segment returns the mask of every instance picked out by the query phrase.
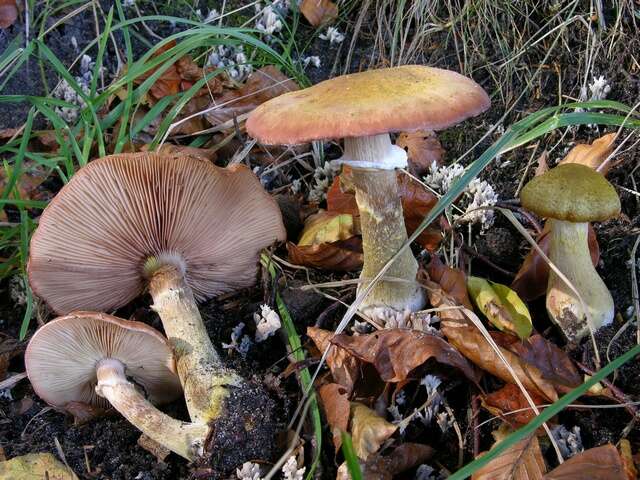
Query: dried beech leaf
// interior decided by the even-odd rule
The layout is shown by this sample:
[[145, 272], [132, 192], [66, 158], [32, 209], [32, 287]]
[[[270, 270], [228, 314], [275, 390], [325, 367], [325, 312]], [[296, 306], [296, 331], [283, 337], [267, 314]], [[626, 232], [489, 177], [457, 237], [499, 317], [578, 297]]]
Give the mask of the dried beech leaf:
[[354, 221], [353, 216], [349, 214], [342, 214], [325, 211], [320, 211], [319, 213], [309, 216], [305, 222], [303, 231], [298, 242], [298, 246], [304, 246], [317, 245], [325, 243], [331, 243], [351, 238], [357, 233]]
[[[430, 262], [427, 266], [427, 271], [429, 278], [438, 284], [440, 288], [454, 300], [457, 305], [461, 305], [470, 310], [474, 309], [468, 296], [467, 283], [465, 275], [461, 270], [450, 267], [442, 263], [438, 256], [433, 255]], [[431, 302], [436, 307], [435, 303]]]
[[530, 336], [533, 328], [531, 317], [527, 307], [513, 290], [504, 285], [492, 282], [479, 277], [469, 276], [466, 281], [471, 296], [479, 310], [488, 318], [490, 322], [500, 330], [516, 333], [522, 340]]
[[0, 0], [0, 28], [5, 29], [12, 25], [16, 20], [18, 16], [18, 10], [16, 0]]
[[[346, 388], [348, 394], [350, 394], [359, 375], [360, 366], [360, 362], [346, 350], [334, 345], [327, 357], [327, 364], [331, 371], [334, 382]], [[334, 332], [314, 327], [307, 327], [307, 334], [322, 354], [331, 346], [331, 341], [334, 336]]]
[[[477, 471], [471, 476], [472, 480], [542, 480], [546, 470], [546, 466], [540, 448], [538, 440], [536, 436], [531, 436], [516, 443]], [[502, 429], [493, 433], [497, 443], [504, 439], [508, 433]]]
[[[412, 443], [403, 443], [388, 454], [383, 456], [378, 454], [370, 456], [366, 462], [359, 461], [364, 480], [393, 480], [398, 475], [427, 461], [433, 454], [433, 449], [427, 445]], [[351, 480], [346, 464], [342, 464], [338, 470], [336, 480]]]
[[544, 150], [540, 156], [538, 157], [537, 164], [536, 168], [534, 172], [534, 176], [539, 176], [545, 173], [549, 170], [548, 163], [548, 159], [549, 155], [547, 150]]
[[[409, 235], [414, 232], [435, 205], [438, 199], [435, 195], [418, 182], [414, 180], [406, 174], [399, 172], [397, 178], [398, 190], [401, 200], [406, 228]], [[442, 235], [441, 231], [447, 226], [442, 223], [442, 217], [439, 218], [439, 223], [435, 222], [424, 230], [416, 240], [418, 244], [428, 251], [435, 251], [439, 246], [442, 239]]]
[[302, 0], [299, 7], [300, 11], [312, 26], [317, 27], [333, 22], [338, 16], [338, 8], [336, 4], [329, 0]]
[[623, 462], [621, 457], [614, 445], [609, 444], [590, 449], [580, 453], [570, 458], [543, 477], [544, 480], [627, 480]]
[[0, 479], [13, 480], [32, 480], [37, 479], [60, 480], [77, 480], [77, 477], [73, 471], [58, 460], [50, 453], [33, 453], [16, 457], [6, 461], [0, 462]]
[[392, 424], [380, 416], [373, 410], [358, 402], [351, 402], [351, 433], [355, 452], [360, 459], [365, 460], [372, 454], [378, 451], [381, 445], [396, 431], [398, 427]]
[[[536, 249], [532, 248], [527, 255], [514, 280], [510, 287], [525, 301], [531, 301], [546, 294], [549, 272], [549, 267], [545, 260], [539, 255]], [[588, 237], [588, 244], [594, 266], [598, 263], [600, 253], [596, 235], [591, 224], [589, 224]], [[537, 242], [542, 251], [547, 255], [549, 254], [550, 243], [550, 239], [548, 235], [548, 227], [545, 225], [543, 232]]]
[[64, 408], [67, 412], [73, 416], [74, 420], [74, 425], [83, 425], [94, 419], [105, 415], [106, 410], [83, 402], [77, 402], [73, 401], [66, 404]]
[[[455, 347], [468, 359], [482, 369], [508, 383], [515, 383], [511, 373], [490, 344], [474, 325], [442, 321], [441, 330], [451, 344]], [[558, 396], [553, 384], [544, 378], [540, 370], [524, 361], [517, 355], [502, 347], [498, 347], [515, 374], [529, 392], [534, 393], [551, 401], [556, 401]]]
[[[514, 427], [523, 426], [533, 419], [536, 415], [519, 387], [514, 384], [509, 383], [500, 389], [483, 397], [483, 406], [493, 414], [500, 417]], [[529, 393], [535, 405], [542, 405], [547, 403], [545, 399], [530, 391]]]
[[350, 271], [359, 270], [363, 264], [362, 241], [360, 237], [353, 237], [347, 240], [317, 245], [305, 246], [299, 246], [287, 241], [287, 249], [289, 261], [294, 264], [335, 271]]
[[404, 132], [399, 134], [396, 140], [396, 145], [402, 148], [407, 152], [408, 170], [417, 177], [421, 177], [429, 173], [431, 165], [435, 162], [438, 166], [442, 165], [444, 155], [445, 151], [438, 139], [436, 133], [430, 130], [421, 130], [413, 132]]
[[171, 452], [168, 448], [144, 434], [142, 434], [137, 441], [138, 446], [142, 448], [153, 455], [156, 459], [158, 463], [163, 463]]
[[330, 427], [336, 452], [340, 449], [342, 442], [341, 432], [347, 432], [350, 414], [349, 392], [344, 387], [336, 383], [322, 385], [319, 389], [319, 393], [329, 427]]
[[636, 480], [638, 477], [638, 471], [636, 467], [634, 462], [632, 449], [629, 440], [625, 439], [621, 439], [619, 443], [619, 450], [620, 454], [624, 467], [625, 472], [628, 480]]
[[[559, 164], [572, 163], [577, 163], [588, 166], [595, 170], [600, 166], [613, 151], [614, 144], [616, 137], [616, 133], [609, 133], [595, 140], [590, 144], [577, 144]], [[615, 163], [609, 162], [601, 172], [605, 177], [609, 170]]]
[[358, 216], [359, 212], [354, 193], [343, 191], [341, 184], [340, 176], [336, 176], [331, 186], [327, 192], [326, 202], [327, 200], [327, 211], [331, 212], [349, 214], [354, 216]]
[[351, 336], [344, 334], [333, 336], [332, 343], [343, 348], [362, 361], [373, 364], [383, 380], [387, 382], [400, 382], [406, 380], [411, 372], [431, 358], [439, 362], [456, 368], [476, 384], [478, 380], [477, 373], [467, 361], [450, 345], [442, 338], [419, 331], [407, 329], [390, 329], [363, 335]]
[[218, 107], [206, 113], [205, 116], [212, 126], [216, 126], [243, 114], [251, 111], [264, 102], [288, 92], [298, 90], [299, 86], [292, 80], [282, 73], [274, 66], [268, 65], [252, 73], [241, 87], [236, 90], [228, 90], [214, 100]]

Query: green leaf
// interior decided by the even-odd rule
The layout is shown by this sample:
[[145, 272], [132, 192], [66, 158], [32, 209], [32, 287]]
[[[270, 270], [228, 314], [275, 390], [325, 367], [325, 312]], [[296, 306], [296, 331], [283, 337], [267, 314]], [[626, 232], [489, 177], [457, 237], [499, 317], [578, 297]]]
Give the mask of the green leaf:
[[522, 339], [528, 338], [532, 332], [532, 322], [530, 314], [525, 304], [513, 290], [503, 284], [495, 283], [479, 277], [469, 276], [467, 280], [467, 286], [471, 297], [480, 311], [488, 318], [490, 322], [500, 330], [515, 333]]

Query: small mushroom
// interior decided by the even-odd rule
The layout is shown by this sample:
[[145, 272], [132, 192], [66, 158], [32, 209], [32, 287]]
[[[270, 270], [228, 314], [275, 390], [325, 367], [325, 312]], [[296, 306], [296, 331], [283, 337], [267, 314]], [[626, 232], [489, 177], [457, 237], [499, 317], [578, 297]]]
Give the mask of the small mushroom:
[[109, 156], [93, 161], [79, 171], [46, 208], [31, 241], [28, 269], [30, 283], [35, 293], [61, 315], [74, 310], [108, 311], [123, 306], [146, 290], [150, 293], [173, 351], [191, 419], [198, 423], [206, 423], [217, 418], [222, 411], [229, 386], [239, 386], [243, 381], [235, 372], [224, 367], [205, 329], [196, 302], [255, 283], [259, 251], [286, 236], [278, 206], [249, 169], [241, 165], [223, 168], [193, 157], [139, 153]]
[[[344, 138], [344, 154], [338, 162], [352, 167], [352, 182], [360, 212], [363, 241], [364, 264], [361, 276], [361, 289], [366, 287], [366, 281], [374, 277], [406, 241], [407, 237], [394, 169], [407, 166], [407, 152], [391, 143], [389, 132], [444, 129], [482, 112], [489, 107], [490, 101], [485, 91], [473, 81], [455, 72], [422, 66], [411, 65], [393, 68], [374, 70], [333, 78], [306, 89], [285, 94], [258, 106], [248, 118], [246, 126], [250, 135], [268, 145], [292, 145], [317, 140]], [[418, 263], [407, 248], [387, 272], [386, 279], [378, 282], [361, 306], [362, 311], [382, 320], [405, 310], [415, 311], [424, 305], [424, 294], [416, 282]]]
[[26, 370], [35, 392], [50, 405], [63, 408], [70, 402], [81, 402], [94, 406], [106, 407], [109, 403], [129, 421], [149, 437], [178, 454], [190, 460], [201, 453], [208, 430], [206, 425], [185, 423], [174, 419], [157, 409], [154, 404], [168, 403], [178, 398], [182, 391], [176, 372], [172, 352], [164, 337], [154, 329], [140, 322], [128, 321], [105, 314], [90, 312], [76, 312], [67, 316], [57, 318], [38, 329], [28, 344], [25, 355]]
[[[522, 190], [520, 198], [525, 208], [547, 219], [550, 229], [550, 243], [549, 258], [567, 278], [579, 293], [588, 309], [593, 331], [612, 322], [614, 315], [614, 304], [611, 294], [593, 266], [588, 245], [588, 222], [602, 221], [618, 215], [621, 207], [619, 198], [614, 188], [603, 175], [584, 165], [569, 163], [562, 164], [531, 180]], [[588, 318], [575, 294], [553, 270], [549, 274], [546, 302], [546, 307], [550, 317], [562, 330], [569, 341], [577, 341], [589, 333]]]

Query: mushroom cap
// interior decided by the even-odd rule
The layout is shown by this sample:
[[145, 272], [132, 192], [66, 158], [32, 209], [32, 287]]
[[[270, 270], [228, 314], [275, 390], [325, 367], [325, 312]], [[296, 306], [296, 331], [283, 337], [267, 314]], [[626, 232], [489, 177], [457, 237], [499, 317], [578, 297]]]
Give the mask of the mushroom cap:
[[602, 221], [620, 214], [621, 207], [619, 198], [615, 189], [605, 178], [602, 174], [584, 165], [573, 163], [559, 165], [543, 174], [531, 180], [522, 190], [520, 196], [522, 205], [527, 209], [543, 217], [552, 218], [577, 223], [581, 222]]
[[182, 390], [176, 371], [173, 354], [165, 338], [156, 330], [140, 322], [129, 321], [105, 314], [92, 312], [75, 312], [69, 315], [55, 319], [37, 330], [29, 342], [25, 355], [26, 370], [35, 392], [50, 405], [63, 407], [70, 402], [81, 402], [100, 407], [108, 407], [108, 402], [96, 394], [95, 387], [97, 383], [96, 368], [99, 361], [108, 358], [119, 360], [125, 365], [126, 375], [143, 388], [150, 402], [157, 404], [170, 402], [181, 396]]
[[125, 305], [144, 291], [147, 283], [144, 273], [145, 262], [152, 256], [176, 264], [185, 274], [185, 279], [198, 301], [255, 283], [259, 251], [286, 236], [278, 204], [262, 187], [259, 181], [247, 167], [238, 164], [228, 168], [216, 167], [209, 162], [192, 157], [161, 156], [152, 152], [109, 156], [96, 160], [83, 167], [57, 195], [45, 210], [31, 241], [28, 271], [31, 288], [57, 312], [63, 314], [76, 310], [107, 311]]
[[368, 136], [401, 131], [413, 131], [421, 129], [439, 130], [447, 128], [484, 111], [490, 106], [490, 99], [484, 90], [472, 80], [453, 71], [416, 65], [407, 65], [399, 67], [373, 70], [342, 76], [327, 80], [305, 89], [284, 94], [260, 105], [248, 117], [246, 127], [249, 134], [263, 143], [271, 145], [290, 145], [325, 139]]

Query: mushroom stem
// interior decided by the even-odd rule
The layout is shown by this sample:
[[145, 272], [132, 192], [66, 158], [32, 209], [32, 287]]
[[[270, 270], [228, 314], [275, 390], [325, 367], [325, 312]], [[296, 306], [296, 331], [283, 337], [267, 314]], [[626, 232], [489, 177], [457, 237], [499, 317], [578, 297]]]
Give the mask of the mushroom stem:
[[193, 422], [206, 424], [215, 419], [222, 413], [226, 397], [229, 393], [227, 386], [238, 386], [244, 381], [239, 375], [224, 366], [206, 331], [192, 291], [185, 281], [183, 270], [174, 265], [168, 264], [153, 265], [155, 261], [148, 261], [146, 268], [149, 277], [149, 291], [153, 299], [153, 309], [157, 311], [162, 321], [166, 336], [172, 348], [176, 362], [177, 372], [183, 388], [188, 411]]
[[[588, 223], [584, 222], [577, 223], [553, 219], [548, 219], [550, 226], [550, 247], [549, 258], [567, 278], [580, 294], [589, 311], [594, 331], [603, 326], [611, 323], [614, 315], [614, 304], [611, 294], [593, 266], [588, 245]], [[580, 339], [589, 333], [589, 327], [580, 301], [575, 294], [552, 269], [549, 275], [546, 303], [547, 310], [551, 319], [560, 326], [567, 339], [571, 341]]]
[[[345, 139], [345, 153], [340, 161], [352, 166], [350, 181], [354, 189], [360, 215], [363, 244], [364, 262], [361, 278], [364, 282], [360, 284], [360, 289], [366, 288], [368, 280], [376, 276], [383, 267], [398, 251], [408, 238], [405, 225], [401, 201], [398, 192], [395, 168], [406, 165], [406, 154], [401, 148], [392, 145], [388, 134]], [[376, 284], [361, 306], [363, 312], [383, 320], [389, 316], [399, 312], [419, 310], [424, 304], [424, 294], [416, 281], [418, 264], [410, 249], [405, 249], [386, 273], [385, 277]]]
[[203, 453], [204, 443], [208, 434], [209, 427], [205, 424], [195, 424], [179, 421], [163, 413], [150, 403], [126, 377], [125, 372], [125, 365], [118, 360], [109, 358], [99, 362], [96, 369], [98, 383], [96, 387], [96, 393], [109, 401], [112, 406], [130, 422], [150, 438], [188, 460], [192, 460]]

